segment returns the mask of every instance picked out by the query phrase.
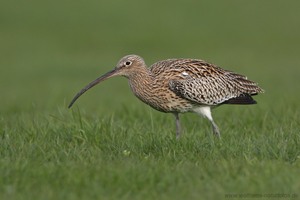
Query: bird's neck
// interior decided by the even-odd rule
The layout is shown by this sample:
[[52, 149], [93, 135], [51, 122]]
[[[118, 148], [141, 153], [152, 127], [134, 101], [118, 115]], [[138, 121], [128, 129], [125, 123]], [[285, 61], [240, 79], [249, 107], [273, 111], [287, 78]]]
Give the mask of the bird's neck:
[[151, 94], [153, 84], [154, 80], [153, 74], [151, 72], [148, 68], [143, 68], [128, 76], [129, 82], [131, 89], [135, 95], [136, 96], [141, 100], [146, 103], [147, 99], [147, 94]]

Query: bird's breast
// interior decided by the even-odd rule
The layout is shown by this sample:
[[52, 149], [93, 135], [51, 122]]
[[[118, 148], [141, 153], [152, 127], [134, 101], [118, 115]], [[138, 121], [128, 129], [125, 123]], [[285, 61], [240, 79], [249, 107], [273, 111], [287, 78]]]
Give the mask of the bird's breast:
[[143, 102], [155, 109], [162, 112], [186, 112], [191, 110], [194, 106], [192, 102], [177, 95], [172, 91], [169, 88], [169, 80], [166, 79], [162, 80], [163, 79], [155, 80], [156, 79], [149, 81], [145, 82], [147, 80], [141, 81], [129, 80], [129, 84], [131, 89], [137, 98], [138, 98]]

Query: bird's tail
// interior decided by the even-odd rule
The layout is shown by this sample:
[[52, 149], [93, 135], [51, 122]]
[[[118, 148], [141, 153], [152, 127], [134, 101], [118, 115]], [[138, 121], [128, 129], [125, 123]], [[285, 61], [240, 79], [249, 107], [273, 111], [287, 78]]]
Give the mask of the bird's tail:
[[[241, 94], [240, 96], [233, 98], [230, 99], [222, 103], [225, 104], [238, 104], [243, 105], [254, 104], [258, 103], [252, 98], [253, 97], [249, 94], [243, 93], [245, 94]], [[252, 95], [256, 95], [257, 93], [256, 94], [252, 94]]]

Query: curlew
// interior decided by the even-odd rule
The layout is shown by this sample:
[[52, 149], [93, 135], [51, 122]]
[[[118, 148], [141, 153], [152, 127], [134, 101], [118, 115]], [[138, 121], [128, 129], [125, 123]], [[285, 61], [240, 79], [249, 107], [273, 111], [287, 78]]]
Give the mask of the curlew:
[[167, 113], [173, 113], [175, 117], [176, 127], [176, 137], [179, 138], [181, 131], [181, 127], [179, 117], [179, 113], [192, 112], [202, 115], [207, 118], [211, 123], [213, 132], [216, 136], [220, 136], [220, 132], [218, 127], [214, 121], [211, 113], [211, 109], [224, 104], [257, 104], [251, 96], [264, 92], [255, 82], [248, 80], [246, 76], [229, 71], [199, 59], [169, 59], [157, 62], [148, 69], [142, 57], [135, 55], [127, 55], [118, 62], [115, 68], [90, 83], [79, 92], [76, 95], [68, 106], [69, 109], [81, 95], [94, 86], [102, 81], [115, 76], [123, 76], [127, 78], [131, 89], [136, 97], [156, 110]]

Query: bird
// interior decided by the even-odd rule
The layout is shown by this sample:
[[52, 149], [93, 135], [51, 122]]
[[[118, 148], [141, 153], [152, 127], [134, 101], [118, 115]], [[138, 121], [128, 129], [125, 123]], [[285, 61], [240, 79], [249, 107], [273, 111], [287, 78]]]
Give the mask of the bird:
[[176, 138], [181, 137], [181, 127], [179, 114], [189, 112], [196, 113], [206, 118], [210, 121], [212, 127], [212, 131], [215, 136], [220, 137], [220, 131], [211, 114], [211, 109], [215, 108], [221, 105], [228, 104], [236, 104], [245, 105], [258, 103], [251, 97], [265, 91], [255, 82], [250, 80], [245, 76], [225, 69], [200, 59], [194, 59], [176, 58], [159, 61], [148, 68], [143, 58], [137, 55], [127, 55], [120, 59], [116, 66], [111, 70], [88, 84], [74, 96], [68, 107], [70, 109], [77, 99], [88, 90], [103, 81], [116, 76], [122, 76], [127, 78], [131, 89], [135, 96], [143, 102], [156, 110], [166, 113], [171, 113], [175, 116], [176, 132]]

